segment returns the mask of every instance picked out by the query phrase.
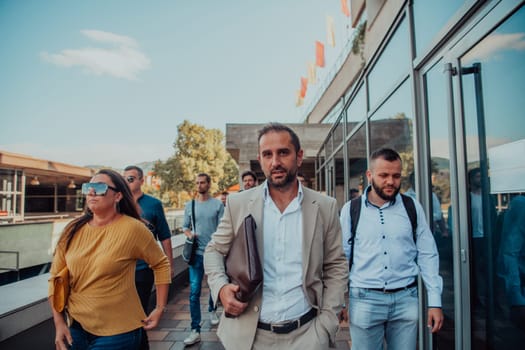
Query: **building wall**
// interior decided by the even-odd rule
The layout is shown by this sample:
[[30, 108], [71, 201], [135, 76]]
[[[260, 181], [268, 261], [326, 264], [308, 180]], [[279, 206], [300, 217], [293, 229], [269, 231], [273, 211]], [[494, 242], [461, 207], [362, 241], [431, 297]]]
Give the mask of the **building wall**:
[[[503, 154], [518, 154], [525, 141], [525, 130], [521, 126], [525, 104], [518, 91], [525, 89], [525, 69], [520, 68], [524, 59], [525, 8], [523, 1], [445, 1], [352, 0], [352, 21], [354, 25], [366, 19], [367, 27], [363, 56], [365, 64], [357, 70], [351, 56], [335, 77], [347, 76], [348, 84], [344, 92], [336, 83], [330, 84], [318, 103], [305, 118], [306, 122], [330, 124], [332, 128], [319, 150], [316, 178], [322, 191], [337, 199], [340, 207], [349, 199], [349, 188], [357, 188], [362, 192], [367, 184], [364, 174], [368, 166], [368, 154], [380, 147], [391, 147], [399, 152], [403, 161], [401, 191], [413, 187], [427, 214], [427, 221], [434, 235], [440, 256], [440, 272], [444, 280], [443, 303], [445, 329], [432, 337], [426, 330], [424, 309], [420, 310], [419, 348], [489, 349], [494, 348], [518, 349], [525, 340], [525, 332], [513, 315], [512, 288], [525, 290], [524, 279], [513, 280], [511, 271], [520, 264], [525, 264], [525, 256], [510, 252], [525, 251], [525, 245], [511, 240], [519, 237], [524, 242], [525, 232], [517, 234], [510, 222], [523, 201], [522, 166]], [[415, 173], [415, 184], [408, 181], [411, 173]], [[469, 175], [476, 169], [479, 175], [477, 179]]]

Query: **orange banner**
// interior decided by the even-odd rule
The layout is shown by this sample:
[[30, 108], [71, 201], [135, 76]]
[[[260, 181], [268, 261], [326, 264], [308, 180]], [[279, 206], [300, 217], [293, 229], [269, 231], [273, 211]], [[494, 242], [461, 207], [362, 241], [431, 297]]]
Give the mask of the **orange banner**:
[[324, 45], [319, 41], [316, 41], [316, 65], [320, 67], [324, 67], [325, 65], [324, 49]]
[[305, 97], [307, 89], [308, 79], [304, 77], [301, 77], [301, 82], [300, 97], [303, 98]]
[[341, 0], [341, 8], [343, 13], [346, 17], [350, 17], [350, 11], [348, 5], [348, 0]]

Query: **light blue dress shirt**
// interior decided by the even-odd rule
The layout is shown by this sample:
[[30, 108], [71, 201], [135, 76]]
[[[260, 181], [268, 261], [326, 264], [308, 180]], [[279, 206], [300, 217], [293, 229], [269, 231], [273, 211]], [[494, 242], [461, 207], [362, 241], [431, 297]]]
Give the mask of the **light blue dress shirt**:
[[[356, 232], [353, 263], [349, 278], [351, 287], [395, 289], [410, 285], [420, 273], [428, 292], [428, 305], [432, 307], [441, 307], [442, 279], [439, 275], [439, 259], [436, 244], [425, 218], [422, 206], [415, 200], [417, 219], [416, 243], [414, 243], [411, 224], [400, 195], [396, 196], [395, 200], [378, 207], [369, 202], [367, 196], [372, 187], [368, 187], [363, 196], [365, 200], [361, 202], [361, 212]], [[343, 247], [347, 258], [349, 258], [351, 246], [348, 241], [351, 235], [350, 200], [342, 207], [340, 217], [342, 229]]]

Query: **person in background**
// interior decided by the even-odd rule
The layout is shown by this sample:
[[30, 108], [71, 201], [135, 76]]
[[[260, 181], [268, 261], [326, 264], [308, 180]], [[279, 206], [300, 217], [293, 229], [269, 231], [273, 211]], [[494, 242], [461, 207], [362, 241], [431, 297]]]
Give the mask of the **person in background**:
[[297, 174], [297, 178], [299, 182], [300, 182], [303, 187], [308, 187], [304, 174], [302, 172], [298, 172]]
[[[441, 203], [437, 195], [432, 191], [432, 213], [433, 217], [434, 229], [438, 231], [443, 238], [448, 237], [448, 232], [441, 208]], [[417, 200], [417, 196], [414, 188], [415, 186], [415, 176], [414, 172], [410, 172], [409, 179], [410, 187], [404, 194], [409, 196], [416, 200]]]
[[226, 206], [227, 196], [228, 198], [229, 192], [225, 191], [223, 191], [220, 196], [220, 199], [224, 206]]
[[510, 306], [510, 319], [521, 331], [525, 331], [525, 195], [518, 195], [510, 202], [509, 207], [504, 217], [500, 251], [501, 264], [499, 265], [500, 275], [504, 281], [507, 300]]
[[[348, 266], [341, 246], [341, 231], [336, 200], [300, 185], [296, 176], [303, 159], [303, 151], [296, 133], [287, 126], [277, 123], [270, 123], [259, 131], [258, 159], [267, 180], [259, 187], [229, 197], [224, 216], [206, 249], [205, 256], [205, 268], [211, 293], [215, 301], [223, 304], [224, 312], [217, 333], [226, 350], [256, 349], [261, 350], [272, 349], [301, 350], [310, 349], [323, 350], [334, 344], [339, 322], [337, 315], [343, 306], [348, 279]], [[257, 246], [263, 267], [263, 285], [249, 302], [244, 303], [237, 300], [235, 294], [239, 286], [229, 283], [223, 259], [228, 254], [238, 229], [248, 215], [252, 215], [256, 223]], [[227, 312], [232, 318], [226, 317]]]
[[[73, 220], [67, 225], [58, 241], [54, 254], [50, 274], [49, 293], [56, 333], [55, 339], [56, 349], [111, 349], [120, 350], [139, 349], [143, 332], [142, 328], [149, 330], [157, 326], [167, 302], [170, 279], [170, 266], [167, 258], [140, 217], [137, 206], [123, 177], [113, 170], [101, 169], [89, 182], [82, 185], [82, 192], [86, 197], [86, 207], [82, 216]], [[157, 305], [147, 317], [144, 312], [134, 285], [135, 266], [138, 260], [145, 260], [154, 271]], [[67, 312], [72, 323], [69, 328], [66, 323], [64, 314], [58, 312], [53, 308], [54, 278], [65, 266], [69, 270], [70, 292], [66, 304]]]
[[351, 200], [359, 196], [360, 194], [359, 195], [359, 190], [355, 188], [351, 188], [349, 191], [349, 199]]
[[[350, 213], [352, 202], [347, 202], [341, 210], [341, 222], [345, 253], [350, 260], [351, 266], [349, 274], [350, 284], [349, 296], [350, 332], [353, 348], [361, 350], [373, 350], [382, 349], [385, 342], [389, 350], [415, 350], [418, 326], [418, 293], [417, 278], [420, 273], [426, 287], [428, 300], [427, 326], [434, 333], [441, 329], [444, 317], [441, 309], [442, 279], [439, 275], [439, 257], [435, 241], [426, 221], [422, 206], [412, 198], [417, 213], [417, 229], [414, 237], [411, 223], [400, 193], [402, 164], [399, 154], [394, 150], [387, 148], [381, 148], [370, 155], [370, 167], [366, 173], [369, 185], [362, 196], [360, 214], [352, 249], [351, 232], [352, 225]], [[343, 312], [341, 317], [348, 318], [347, 313]]]
[[[171, 233], [160, 200], [142, 192], [142, 186], [144, 183], [143, 171], [139, 166], [129, 165], [124, 170], [124, 177], [129, 187], [135, 201], [139, 206], [142, 219], [146, 221], [151, 232], [156, 240], [161, 242], [162, 247], [170, 263], [171, 269], [171, 278], [173, 279], [174, 273], [171, 237]], [[154, 277], [153, 272], [143, 260], [137, 261], [135, 276], [135, 284], [145, 313], [149, 312], [149, 302], [154, 281]], [[149, 346], [146, 332], [144, 332], [143, 343], [141, 347], [142, 350], [149, 349]]]
[[[222, 202], [212, 197], [209, 192], [211, 185], [211, 179], [209, 175], [205, 173], [199, 173], [196, 178], [197, 196], [194, 202], [194, 208], [195, 216], [192, 221], [192, 201], [187, 202], [185, 206], [183, 230], [185, 234], [188, 238], [196, 238], [198, 243], [194, 264], [189, 266], [190, 292], [190, 296], [191, 332], [188, 337], [184, 339], [184, 344], [191, 345], [200, 342], [201, 316], [200, 304], [201, 288], [204, 274], [203, 257], [204, 250], [218, 226], [219, 222], [223, 215], [224, 209]], [[208, 302], [208, 310], [210, 313], [210, 323], [217, 326], [219, 319], [211, 295]], [[195, 228], [191, 225], [194, 220]]]
[[256, 186], [257, 184], [257, 179], [255, 173], [249, 170], [245, 170], [241, 175], [241, 179], [243, 184], [243, 190], [247, 190], [252, 188]]

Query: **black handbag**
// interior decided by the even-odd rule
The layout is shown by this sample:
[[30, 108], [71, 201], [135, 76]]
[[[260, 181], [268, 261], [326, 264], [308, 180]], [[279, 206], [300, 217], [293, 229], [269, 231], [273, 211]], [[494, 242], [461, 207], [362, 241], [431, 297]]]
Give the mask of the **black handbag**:
[[[186, 238], [183, 248], [182, 256], [184, 261], [189, 265], [193, 265], [195, 261], [195, 257], [198, 246], [198, 242], [195, 236], [192, 238]], [[193, 232], [195, 229], [195, 201], [193, 198], [192, 203], [192, 213], [190, 223]]]

